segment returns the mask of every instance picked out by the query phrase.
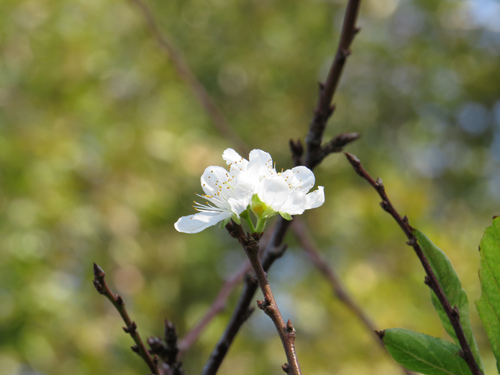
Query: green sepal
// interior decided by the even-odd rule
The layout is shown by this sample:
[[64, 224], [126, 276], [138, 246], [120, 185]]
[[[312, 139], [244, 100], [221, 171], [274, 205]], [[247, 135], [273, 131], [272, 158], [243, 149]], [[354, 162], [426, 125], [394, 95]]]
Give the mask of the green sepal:
[[232, 217], [225, 219], [224, 220], [220, 222], [219, 227], [220, 228], [222, 229], [225, 228], [228, 223], [232, 220], [238, 224], [241, 224], [241, 222], [240, 218], [236, 217], [236, 215], [233, 215]]
[[262, 217], [263, 214], [267, 207], [264, 202], [261, 201], [257, 194], [254, 194], [251, 199], [251, 207], [252, 211], [255, 215], [257, 218]]
[[231, 218], [227, 218], [229, 219], [225, 219], [219, 223], [219, 228], [221, 229], [225, 228], [225, 227], [231, 220]]
[[282, 217], [286, 220], [291, 221], [293, 219], [291, 215], [287, 213], [283, 212], [279, 212], [279, 213], [281, 216]]
[[260, 200], [260, 199], [256, 193], [252, 197], [251, 204], [251, 208], [253, 213], [254, 213], [258, 220], [262, 219], [266, 219], [275, 215], [276, 213], [273, 209]]

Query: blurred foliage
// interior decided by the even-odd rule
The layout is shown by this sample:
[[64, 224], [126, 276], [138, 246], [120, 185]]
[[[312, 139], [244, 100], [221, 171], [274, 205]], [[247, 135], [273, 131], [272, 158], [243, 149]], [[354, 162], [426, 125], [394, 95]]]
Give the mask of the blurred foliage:
[[[147, 367], [130, 351], [131, 339], [120, 330], [123, 324], [109, 302], [95, 292], [92, 285], [92, 261], [106, 269], [110, 285], [123, 296], [142, 335], [161, 335], [165, 316], [175, 323], [181, 336], [204, 314], [225, 278], [244, 260], [241, 249], [222, 231], [211, 229], [196, 235], [177, 234], [172, 225], [179, 216], [190, 214], [194, 194], [200, 192], [199, 177], [208, 164], [222, 164], [221, 152], [232, 145], [216, 129], [149, 33], [137, 7], [130, 1], [86, 0], [3, 0], [0, 5], [0, 367], [5, 374], [146, 374]], [[327, 132], [328, 138], [342, 132], [360, 132], [364, 136], [350, 147], [371, 174], [381, 176], [396, 207], [448, 254], [473, 302], [479, 295], [477, 246], [483, 230], [498, 211], [500, 180], [500, 5], [495, 1], [368, 0], [362, 3], [359, 25], [363, 29], [356, 38], [335, 101], [337, 108]], [[270, 151], [280, 169], [292, 166], [287, 145], [290, 138], [304, 138], [317, 96], [317, 81], [323, 79], [334, 55], [346, 1], [148, 0], [160, 27], [183, 53], [186, 61], [228, 118], [235, 132], [251, 147]], [[420, 265], [394, 222], [378, 207], [378, 197], [352, 170], [342, 155], [333, 155], [316, 170], [317, 182], [326, 188], [326, 205], [305, 215], [324, 256], [333, 264], [354, 296], [380, 328], [403, 327], [446, 338], [429, 300]], [[374, 343], [372, 337], [331, 294], [331, 288], [289, 236], [290, 250], [269, 274], [285, 317], [291, 317], [298, 331], [297, 348], [304, 372], [318, 374], [400, 374], [400, 370]], [[278, 373], [285, 356], [267, 317], [257, 311], [238, 337], [219, 373], [237, 375]], [[183, 359], [188, 374], [198, 374], [226, 323], [238, 293], [234, 293], [226, 311], [217, 317]], [[488, 353], [487, 340], [475, 311], [470, 314], [482, 353]], [[494, 372], [494, 360], [485, 356], [486, 372]]]

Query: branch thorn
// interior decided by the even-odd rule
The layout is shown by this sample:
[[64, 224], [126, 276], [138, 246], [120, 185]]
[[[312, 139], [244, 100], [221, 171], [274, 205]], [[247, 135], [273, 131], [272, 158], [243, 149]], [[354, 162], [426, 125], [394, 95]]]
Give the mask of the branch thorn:
[[287, 322], [286, 328], [288, 332], [295, 332], [295, 330], [292, 324], [290, 318]]

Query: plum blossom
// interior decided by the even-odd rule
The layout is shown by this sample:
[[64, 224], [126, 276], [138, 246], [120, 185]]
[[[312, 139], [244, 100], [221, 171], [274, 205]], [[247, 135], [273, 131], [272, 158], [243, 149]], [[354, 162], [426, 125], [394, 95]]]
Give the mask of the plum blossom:
[[324, 202], [324, 187], [319, 186], [317, 190], [309, 193], [315, 183], [315, 178], [313, 172], [305, 166], [299, 166], [276, 175], [262, 180], [257, 189], [256, 193], [260, 200], [274, 211], [280, 213], [283, 217], [287, 218], [292, 215], [301, 215], [305, 210], [320, 207]]
[[237, 173], [233, 170], [234, 174], [230, 175], [228, 171], [221, 167], [217, 166], [211, 166], [206, 168], [201, 178], [201, 183], [204, 194], [198, 194], [198, 196], [206, 200], [205, 204], [194, 202], [194, 208], [198, 213], [191, 215], [182, 217], [176, 222], [174, 226], [179, 232], [190, 233], [197, 233], [220, 222], [228, 222], [232, 219], [239, 223], [240, 214], [248, 208], [253, 192], [253, 187], [244, 183], [240, 183], [236, 178]]
[[[228, 165], [229, 171], [221, 167], [213, 166], [207, 168], [201, 178], [201, 183], [204, 194], [198, 195], [206, 200], [205, 204], [195, 202], [194, 208], [198, 213], [180, 218], [174, 225], [178, 231], [188, 233], [196, 233], [216, 224], [226, 225], [231, 219], [239, 223], [243, 217], [249, 225], [252, 232], [262, 232], [268, 218], [278, 213], [287, 220], [291, 220], [293, 215], [300, 215], [306, 210], [321, 206], [324, 202], [324, 189], [321, 185], [317, 190], [310, 192], [316, 182], [313, 172], [308, 168], [301, 166], [282, 172], [277, 172], [274, 165], [270, 154], [261, 150], [250, 151], [249, 160], [245, 159], [231, 148], [225, 150], [222, 156]], [[257, 220], [255, 227], [250, 217], [249, 210], [253, 213]]]

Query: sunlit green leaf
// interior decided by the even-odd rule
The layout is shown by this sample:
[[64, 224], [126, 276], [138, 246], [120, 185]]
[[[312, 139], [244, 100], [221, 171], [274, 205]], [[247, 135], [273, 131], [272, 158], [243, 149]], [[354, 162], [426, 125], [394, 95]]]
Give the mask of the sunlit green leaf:
[[393, 359], [411, 371], [416, 371], [426, 375], [469, 375], [470, 371], [465, 361], [458, 354], [461, 348], [448, 341], [405, 329], [396, 328], [385, 330], [382, 340]]
[[497, 368], [500, 374], [500, 270], [500, 218], [495, 218], [491, 226], [486, 229], [480, 244], [480, 267], [479, 274], [481, 282], [481, 289], [482, 291], [480, 299], [476, 301], [476, 306], [489, 338], [497, 363]]
[[[476, 341], [473, 335], [472, 329], [469, 318], [469, 308], [467, 295], [462, 288], [459, 278], [445, 253], [429, 240], [422, 232], [415, 230], [414, 233], [439, 282], [452, 308], [456, 306], [459, 311], [461, 324], [465, 335], [474, 356], [481, 370], [483, 367]], [[433, 304], [447, 333], [451, 336], [458, 345], [458, 339], [445, 311], [434, 292], [431, 289], [431, 296]]]

